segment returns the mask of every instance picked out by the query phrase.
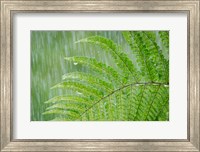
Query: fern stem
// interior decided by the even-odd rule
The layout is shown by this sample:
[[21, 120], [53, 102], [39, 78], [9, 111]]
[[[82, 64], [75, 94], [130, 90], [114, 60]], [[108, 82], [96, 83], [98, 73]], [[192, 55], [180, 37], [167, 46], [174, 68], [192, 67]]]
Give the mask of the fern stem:
[[169, 84], [170, 83], [166, 83], [154, 82], [142, 82], [138, 83], [133, 83], [125, 85], [113, 91], [109, 94], [103, 97], [96, 102], [94, 103], [81, 114], [80, 117], [82, 117], [85, 113], [91, 109], [97, 104], [106, 98], [110, 97], [110, 96], [119, 91], [128, 87], [133, 86], [144, 86], [148, 85], [163, 86], [168, 86]]

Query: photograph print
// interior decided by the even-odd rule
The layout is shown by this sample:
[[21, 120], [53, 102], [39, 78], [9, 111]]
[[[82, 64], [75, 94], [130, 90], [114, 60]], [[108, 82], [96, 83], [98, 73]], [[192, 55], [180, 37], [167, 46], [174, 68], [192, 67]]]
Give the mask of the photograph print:
[[31, 121], [169, 121], [169, 31], [31, 31]]

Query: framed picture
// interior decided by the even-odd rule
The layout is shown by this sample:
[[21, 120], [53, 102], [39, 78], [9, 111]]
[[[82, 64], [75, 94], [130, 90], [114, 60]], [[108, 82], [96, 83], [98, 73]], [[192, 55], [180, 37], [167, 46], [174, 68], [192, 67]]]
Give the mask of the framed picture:
[[166, 1], [162, 0], [156, 1], [65, 1], [1, 1], [1, 110], [1, 151], [200, 151], [199, 144], [199, 40], [199, 0], [184, 1]]

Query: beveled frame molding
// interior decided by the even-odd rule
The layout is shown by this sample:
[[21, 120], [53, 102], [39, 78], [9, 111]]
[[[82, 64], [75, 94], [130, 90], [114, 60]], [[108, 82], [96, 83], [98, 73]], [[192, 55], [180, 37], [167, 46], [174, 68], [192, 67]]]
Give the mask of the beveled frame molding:
[[[199, 87], [200, 83], [199, 74], [200, 70], [199, 45], [199, 12], [200, 6], [199, 8], [200, 0], [171, 0], [167, 1], [163, 0], [150, 0], [146, 1], [124, 0], [107, 0], [103, 1], [99, 0], [81, 1], [72, 0], [60, 1], [57, 0], [53, 1], [22, 0], [0, 0], [1, 4], [1, 47], [0, 54], [1, 58], [0, 65], [0, 85], [1, 89], [0, 93], [0, 115], [1, 113], [0, 122], [1, 123], [0, 130], [0, 150], [3, 151], [68, 151], [142, 151], [200, 151], [200, 129], [199, 122], [200, 124]], [[110, 140], [12, 140], [12, 99], [13, 101], [12, 92], [13, 79], [12, 70], [12, 18], [15, 13], [23, 12], [27, 13], [32, 12], [40, 13], [38, 12], [123, 12], [187, 12], [188, 16], [188, 92], [188, 140]]]

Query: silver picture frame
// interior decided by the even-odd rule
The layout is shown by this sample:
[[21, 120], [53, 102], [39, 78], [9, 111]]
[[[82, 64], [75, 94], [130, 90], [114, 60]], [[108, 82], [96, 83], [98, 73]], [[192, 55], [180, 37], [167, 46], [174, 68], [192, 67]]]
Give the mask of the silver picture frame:
[[[167, 1], [163, 0], [150, 0], [146, 1], [128, 0], [90, 0], [86, 1], [76, 0], [56, 0], [52, 1], [34, 0], [1, 0], [1, 42], [0, 58], [1, 56], [0, 65], [0, 84], [1, 88], [0, 103], [0, 126], [0, 148], [1, 152], [12, 151], [78, 151], [156, 151], [200, 151], [200, 129], [199, 122], [200, 124], [199, 87], [200, 83], [199, 74], [200, 70], [199, 65], [200, 61], [199, 56], [199, 30], [200, 0], [171, 0]], [[47, 139], [44, 140], [40, 139], [36, 140], [36, 139], [21, 140], [13, 139], [13, 114], [12, 116], [13, 108], [13, 64], [12, 66], [13, 58], [13, 37], [13, 18], [14, 14], [23, 12], [24, 13], [54, 13], [61, 12], [65, 13], [70, 12], [100, 12], [98, 13], [107, 12], [121, 12], [158, 13], [167, 13], [183, 12], [187, 13], [188, 25], [188, 35], [187, 39], [188, 43], [188, 83], [187, 81], [188, 89], [188, 107], [187, 111], [188, 115], [188, 126], [187, 128], [188, 136], [186, 140], [155, 139], [151, 140], [141, 139], [140, 140], [134, 139], [112, 139], [108, 140], [100, 139], [89, 140], [85, 139], [81, 140], [69, 139], [65, 140]]]

